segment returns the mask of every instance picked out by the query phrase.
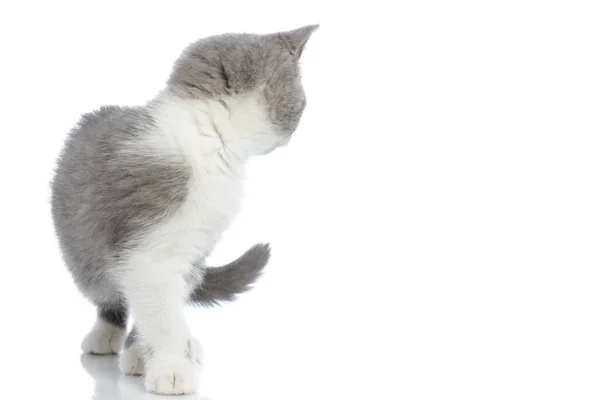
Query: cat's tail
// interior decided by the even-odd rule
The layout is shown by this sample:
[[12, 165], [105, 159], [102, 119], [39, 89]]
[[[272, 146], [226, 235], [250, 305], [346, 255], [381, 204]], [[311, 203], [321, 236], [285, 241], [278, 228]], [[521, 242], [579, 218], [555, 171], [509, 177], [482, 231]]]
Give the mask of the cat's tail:
[[263, 269], [269, 261], [270, 255], [270, 248], [269, 244], [257, 244], [252, 247], [236, 260], [224, 266], [213, 268], [205, 268], [203, 280], [202, 284], [195, 288], [190, 295], [189, 301], [193, 304], [208, 306], [218, 305], [222, 301], [231, 301], [235, 300], [238, 294], [248, 291], [260, 276]]

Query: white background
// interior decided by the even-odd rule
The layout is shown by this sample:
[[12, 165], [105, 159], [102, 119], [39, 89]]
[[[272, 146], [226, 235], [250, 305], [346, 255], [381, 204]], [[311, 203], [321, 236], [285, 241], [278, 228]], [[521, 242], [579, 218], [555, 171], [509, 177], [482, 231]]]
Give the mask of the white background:
[[198, 398], [215, 400], [328, 399], [597, 399], [600, 394], [600, 15], [597, 1], [509, 1], [311, 2], [307, 1], [151, 2], [3, 2], [0, 11], [0, 69], [2, 261], [0, 285], [1, 399], [145, 399], [138, 381], [121, 379], [114, 369], [114, 359], [79, 358], [79, 343], [93, 323], [95, 310], [79, 296], [60, 260], [49, 214], [49, 183], [54, 162], [66, 134], [81, 114], [104, 104], [141, 104], [160, 90], [178, 53], [191, 41], [212, 34], [243, 31], [264, 33], [321, 23], [302, 56], [308, 107], [290, 146], [251, 163], [243, 210], [211, 258], [215, 265], [233, 259], [256, 241], [271, 241], [275, 253], [264, 275], [253, 291], [221, 309], [189, 309], [189, 323], [205, 347], [205, 376]]

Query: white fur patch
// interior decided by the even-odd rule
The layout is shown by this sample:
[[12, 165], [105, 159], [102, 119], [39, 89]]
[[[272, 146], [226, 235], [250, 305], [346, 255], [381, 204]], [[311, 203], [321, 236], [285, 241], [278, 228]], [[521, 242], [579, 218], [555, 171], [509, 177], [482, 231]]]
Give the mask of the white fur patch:
[[81, 345], [82, 352], [96, 354], [117, 354], [121, 349], [123, 345], [125, 336], [125, 330], [119, 327], [117, 327], [99, 318], [90, 332], [85, 338]]
[[[146, 368], [145, 358], [147, 353], [139, 341], [130, 347], [123, 350], [120, 356], [119, 365], [121, 372], [126, 375], [143, 375]], [[193, 362], [200, 365], [202, 360], [202, 348], [200, 343], [196, 337], [190, 337], [189, 342], [187, 356]]]
[[185, 357], [179, 357], [174, 356], [170, 357], [164, 357], [150, 361], [144, 378], [144, 386], [147, 391], [154, 393], [166, 395], [191, 394], [197, 391], [199, 384], [200, 369]]
[[190, 360], [200, 365], [202, 361], [202, 348], [200, 343], [197, 338], [196, 338], [192, 336], [189, 340], [189, 349], [188, 356]]
[[128, 348], [125, 348], [122, 352], [119, 359], [119, 367], [123, 374], [128, 375], [142, 375], [145, 370], [145, 361], [143, 355], [143, 350], [141, 346], [136, 344]]

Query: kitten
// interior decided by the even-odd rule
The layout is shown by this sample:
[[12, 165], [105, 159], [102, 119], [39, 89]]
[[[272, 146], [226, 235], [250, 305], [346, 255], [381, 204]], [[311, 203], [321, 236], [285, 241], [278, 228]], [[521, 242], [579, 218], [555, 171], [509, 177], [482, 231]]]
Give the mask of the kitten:
[[[82, 351], [95, 354], [117, 354], [125, 344], [119, 365], [125, 374], [143, 374], [145, 390], [162, 394], [194, 393], [197, 389], [200, 363], [200, 346], [190, 333], [182, 314], [186, 302], [209, 305], [234, 298], [255, 282], [269, 258], [269, 245], [256, 245], [230, 264], [217, 268], [206, 268], [204, 262], [238, 210], [245, 165], [249, 157], [265, 154], [287, 143], [298, 124], [306, 104], [300, 78], [299, 59], [310, 35], [318, 25], [272, 34], [228, 34], [202, 39], [190, 45], [175, 63], [165, 89], [143, 107], [106, 106], [85, 115], [70, 133], [60, 156], [52, 184], [52, 215], [64, 260], [81, 292], [97, 306], [98, 316], [95, 326], [82, 343]], [[134, 328], [125, 339], [129, 314], [134, 318]]]

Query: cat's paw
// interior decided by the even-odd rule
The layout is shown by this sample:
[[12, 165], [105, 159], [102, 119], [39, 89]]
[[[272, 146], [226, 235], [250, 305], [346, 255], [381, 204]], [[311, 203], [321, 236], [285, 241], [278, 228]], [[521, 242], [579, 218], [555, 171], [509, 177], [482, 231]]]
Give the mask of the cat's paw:
[[143, 375], [145, 368], [145, 362], [143, 356], [141, 347], [139, 345], [135, 345], [128, 348], [125, 348], [121, 354], [119, 361], [119, 366], [121, 371], [126, 375]]
[[202, 355], [202, 348], [199, 341], [195, 337], [191, 337], [188, 341], [187, 355], [190, 360], [191, 361], [196, 363], [199, 364], [201, 363]]
[[144, 379], [144, 386], [146, 390], [153, 393], [166, 395], [191, 394], [197, 391], [199, 384], [199, 370], [197, 366], [186, 357], [176, 355], [174, 356], [162, 356], [151, 359], [148, 363]]
[[121, 349], [123, 345], [125, 336], [125, 330], [121, 328], [101, 320], [98, 320], [93, 328], [83, 341], [81, 345], [81, 348], [84, 353], [103, 355], [108, 354], [117, 354]]

